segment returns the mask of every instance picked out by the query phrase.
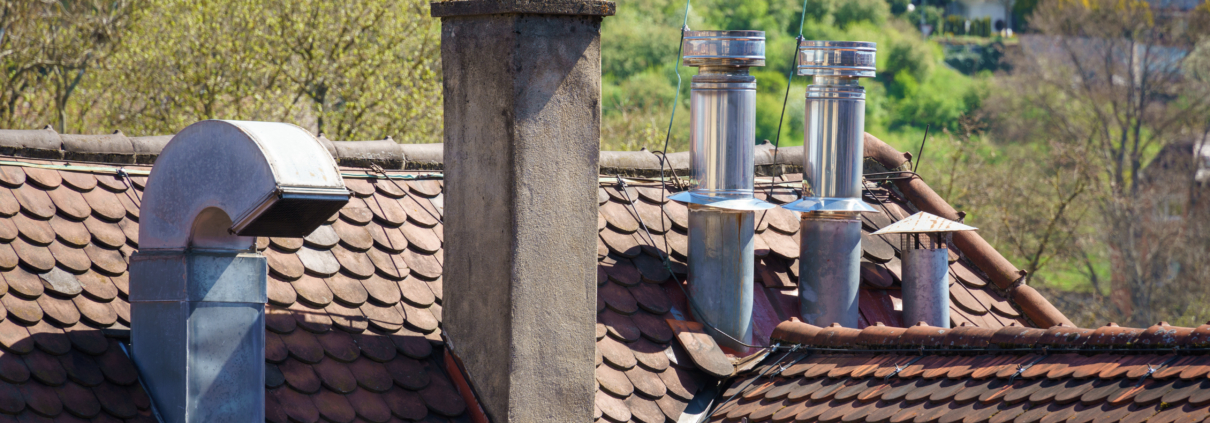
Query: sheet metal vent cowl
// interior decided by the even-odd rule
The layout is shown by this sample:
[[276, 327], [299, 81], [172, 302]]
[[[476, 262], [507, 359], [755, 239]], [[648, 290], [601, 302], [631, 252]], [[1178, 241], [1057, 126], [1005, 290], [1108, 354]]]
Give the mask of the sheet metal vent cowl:
[[255, 250], [255, 236], [299, 237], [310, 233], [350, 199], [334, 159], [313, 135], [299, 127], [281, 123], [226, 121], [196, 122], [175, 135], [159, 155], [143, 193], [139, 231], [140, 249], [130, 257], [131, 352], [154, 405], [165, 423], [265, 420], [265, 310], [268, 270], [267, 259]]
[[685, 65], [699, 67], [699, 73], [692, 79], [690, 99], [691, 127], [691, 189], [671, 196], [672, 200], [689, 203], [688, 266], [689, 294], [703, 314], [697, 318], [707, 321], [726, 334], [711, 333], [719, 344], [741, 352], [747, 351], [743, 344], [752, 344], [752, 322], [754, 255], [754, 210], [765, 210], [776, 206], [753, 197], [754, 173], [756, 80], [749, 72], [749, 67], [764, 65], [764, 33], [760, 31], [686, 31], [683, 48]]
[[805, 41], [800, 44], [796, 62], [798, 74], [815, 77], [806, 94], [803, 189], [803, 198], [781, 207], [802, 213], [800, 257], [800, 303], [802, 318], [820, 327], [838, 323], [845, 327], [857, 328], [859, 316], [858, 301], [861, 226], [858, 213], [877, 211], [861, 200], [862, 184], [865, 92], [857, 79], [875, 76], [875, 42]]
[[921, 322], [933, 327], [950, 328], [950, 319], [948, 258], [953, 232], [977, 230], [972, 227], [924, 212], [920, 212], [877, 231], [874, 235], [899, 235], [903, 262], [902, 289], [904, 322], [909, 325]]

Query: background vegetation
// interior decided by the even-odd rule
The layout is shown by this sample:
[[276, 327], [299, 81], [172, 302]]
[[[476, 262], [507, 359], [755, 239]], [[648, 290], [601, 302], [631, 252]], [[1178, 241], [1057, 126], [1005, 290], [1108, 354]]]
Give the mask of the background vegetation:
[[[756, 141], [778, 139], [785, 146], [802, 144], [805, 78], [795, 77], [780, 134], [778, 124], [798, 31], [808, 39], [877, 41], [877, 77], [861, 81], [867, 89], [866, 130], [903, 151], [918, 151], [927, 124], [932, 134], [917, 168], [924, 179], [1017, 266], [1030, 272], [1026, 282], [1042, 290], [1079, 325], [1089, 326], [1111, 321], [1144, 327], [1164, 318], [1175, 324], [1198, 325], [1210, 316], [1210, 208], [1207, 204], [1210, 163], [1197, 164], [1190, 153], [1206, 144], [1210, 126], [1210, 46], [1205, 37], [1210, 5], [1182, 13], [1156, 13], [1148, 3], [1135, 0], [1019, 0], [1013, 5], [1014, 25], [1028, 42], [999, 38], [986, 20], [966, 22], [944, 15], [945, 0], [908, 10], [910, 0], [810, 0], [800, 29], [801, 0], [695, 0], [689, 14], [689, 28], [765, 30], [768, 65], [754, 71], [758, 81]], [[427, 0], [285, 1], [281, 0], [0, 0], [0, 128], [53, 128], [64, 133], [100, 133], [119, 130], [133, 136], [170, 134], [197, 120], [212, 118], [288, 121], [340, 140], [393, 138], [401, 143], [441, 142], [439, 21], [429, 17]], [[676, 54], [684, 0], [619, 1], [617, 15], [603, 21], [603, 150], [662, 149], [673, 102], [677, 100]], [[687, 148], [689, 80], [697, 70], [681, 66], [680, 111], [672, 127], [671, 151]], [[927, 41], [914, 26], [922, 19], [940, 30]]]

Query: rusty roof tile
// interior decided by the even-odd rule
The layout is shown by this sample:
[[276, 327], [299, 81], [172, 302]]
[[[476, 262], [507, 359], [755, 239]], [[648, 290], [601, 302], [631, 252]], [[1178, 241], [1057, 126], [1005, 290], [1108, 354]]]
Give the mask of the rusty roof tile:
[[426, 199], [417, 199], [417, 197], [409, 195], [400, 200], [401, 205], [407, 213], [408, 220], [424, 227], [433, 227], [440, 223], [438, 212], [433, 207], [430, 201]]
[[[334, 295], [328, 285], [323, 279], [308, 274], [304, 274], [289, 284], [296, 291], [299, 301], [315, 307], [324, 307], [332, 302]], [[270, 269], [272, 269], [272, 260], [270, 263]]]
[[289, 353], [286, 345], [279, 335], [274, 332], [266, 332], [266, 360], [273, 363], [280, 363], [287, 359]]
[[857, 345], [857, 339], [861, 332], [857, 329], [841, 327], [838, 323], [833, 323], [826, 327], [820, 328], [814, 339], [814, 343], [820, 346], [836, 348], [845, 348], [852, 347]]
[[1016, 348], [1032, 348], [1037, 344], [1042, 335], [1046, 333], [1046, 330], [1013, 326], [1007, 326], [997, 330], [995, 334], [991, 337], [990, 344], [1009, 349]]
[[104, 190], [92, 190], [82, 194], [82, 198], [90, 210], [94, 217], [113, 222], [123, 220], [129, 213], [129, 209], [122, 200], [128, 194], [116, 194], [112, 192]]
[[398, 306], [384, 307], [367, 302], [360, 306], [360, 311], [364, 314], [369, 326], [385, 332], [396, 332], [402, 330], [404, 323], [404, 317], [402, 311]]
[[20, 263], [40, 273], [49, 271], [54, 267], [55, 261], [53, 256], [48, 248], [29, 243], [23, 238], [19, 237], [9, 244], [15, 252]]
[[639, 366], [635, 366], [624, 372], [636, 391], [650, 398], [659, 398], [666, 394], [667, 388], [656, 373]]
[[377, 194], [372, 197], [365, 199], [365, 203], [373, 215], [374, 219], [391, 227], [397, 227], [403, 224], [407, 218], [407, 214], [397, 201], [384, 195]]
[[353, 197], [338, 213], [340, 219], [332, 223], [333, 226], [345, 222], [351, 223], [355, 226], [362, 226], [368, 224], [373, 218], [373, 214], [363, 199]]
[[635, 299], [626, 288], [612, 282], [608, 282], [598, 289], [598, 296], [604, 300], [609, 308], [620, 313], [628, 315], [633, 314], [639, 310], [637, 301]]
[[7, 188], [0, 187], [0, 217], [11, 217], [21, 210], [20, 204], [12, 191]]
[[0, 185], [11, 187], [17, 187], [25, 183], [26, 179], [26, 175], [22, 167], [12, 166], [2, 166], [0, 169]]
[[111, 249], [116, 249], [126, 245], [126, 237], [125, 233], [120, 226], [114, 223], [106, 222], [90, 216], [82, 222], [93, 236], [93, 246], [99, 245]]
[[115, 276], [124, 275], [127, 268], [127, 258], [121, 251], [108, 249], [91, 244], [83, 249], [91, 260], [94, 269], [103, 274], [111, 276]]
[[48, 195], [55, 204], [58, 213], [63, 216], [76, 220], [82, 220], [92, 214], [92, 210], [85, 198], [78, 192], [65, 188], [63, 189], [56, 189], [48, 191]]
[[876, 263], [885, 263], [896, 257], [896, 248], [885, 237], [871, 234], [863, 230], [861, 236], [861, 244], [864, 257]]
[[275, 275], [267, 279], [267, 297], [269, 303], [283, 307], [287, 307], [293, 304], [297, 299], [297, 294], [292, 285], [282, 280]]
[[288, 388], [280, 388], [269, 392], [281, 405], [289, 418], [294, 421], [313, 423], [319, 420], [320, 417], [319, 412], [316, 408], [316, 402], [306, 395]]
[[83, 296], [78, 296], [71, 299], [79, 311], [82, 321], [90, 325], [98, 327], [109, 327], [117, 322], [117, 314], [114, 310], [108, 303], [96, 302], [88, 299]]
[[766, 211], [764, 218], [772, 228], [785, 234], [793, 234], [798, 232], [800, 227], [800, 219], [797, 213], [778, 207]]
[[730, 361], [715, 342], [713, 338], [704, 332], [704, 326], [698, 323], [667, 319], [668, 324], [676, 334], [675, 338], [686, 351], [698, 368], [709, 374], [720, 378], [730, 376], [735, 370]]
[[64, 406], [66, 411], [75, 416], [83, 418], [91, 418], [101, 412], [101, 406], [96, 397], [91, 390], [70, 381], [60, 387], [56, 388], [56, 392]]
[[35, 245], [42, 246], [49, 245], [55, 238], [55, 233], [48, 220], [34, 219], [25, 214], [17, 214], [11, 218], [10, 223], [16, 226], [18, 233], [27, 241]]
[[671, 302], [661, 286], [656, 284], [645, 283], [629, 287], [629, 291], [636, 301], [639, 307], [652, 314], [661, 315], [670, 311], [671, 307]]
[[105, 382], [97, 386], [91, 388], [93, 393], [99, 401], [102, 409], [106, 412], [114, 416], [121, 418], [131, 418], [138, 414], [138, 409], [128, 392], [124, 389], [108, 382]]
[[78, 322], [80, 318], [80, 313], [72, 301], [56, 298], [49, 295], [43, 295], [36, 300], [43, 311], [44, 318], [62, 326], [71, 326]]
[[328, 277], [337, 273], [340, 269], [340, 264], [330, 250], [318, 250], [305, 246], [296, 252], [296, 256], [302, 263], [305, 270], [322, 277]]
[[995, 332], [995, 329], [972, 326], [960, 326], [951, 329], [945, 336], [942, 341], [942, 345], [949, 348], [983, 349], [988, 347], [991, 339]]
[[97, 185], [97, 180], [91, 173], [83, 172], [60, 171], [58, 175], [62, 178], [62, 183], [75, 190], [81, 192], [86, 192], [94, 189]]
[[628, 234], [609, 230], [600, 231], [600, 238], [612, 253], [620, 255], [624, 257], [633, 258], [641, 254], [643, 241], [637, 233], [632, 233]]
[[360, 350], [354, 342], [352, 336], [345, 332], [341, 331], [329, 331], [322, 334], [316, 335], [316, 339], [323, 348], [327, 356], [332, 358], [338, 361], [347, 363], [356, 360], [360, 355]]
[[610, 335], [627, 342], [632, 342], [638, 339], [641, 335], [640, 330], [629, 317], [607, 309], [602, 312], [598, 313], [598, 322], [603, 323], [607, 328]]
[[833, 369], [827, 372], [827, 377], [838, 378], [843, 378], [852, 377], [853, 372], [859, 368], [869, 363], [874, 358], [868, 355], [862, 354], [848, 357], [845, 359], [837, 363]]
[[756, 236], [761, 238], [770, 251], [778, 256], [792, 260], [799, 257], [800, 249], [800, 243], [791, 236], [773, 231], [766, 231], [766, 232]]
[[320, 226], [311, 233], [304, 237], [304, 245], [317, 250], [326, 250], [336, 245], [340, 242], [340, 238], [331, 224], [328, 224]]
[[19, 298], [14, 295], [7, 295], [0, 298], [0, 303], [6, 311], [7, 309], [9, 319], [25, 324], [33, 324], [41, 320], [43, 313], [41, 309], [36, 302]]
[[368, 329], [369, 324], [366, 317], [359, 308], [351, 308], [337, 302], [333, 302], [324, 308], [324, 310], [334, 326], [345, 332], [352, 333], [361, 333]]
[[1182, 345], [1187, 341], [1193, 330], [1192, 328], [1180, 328], [1171, 326], [1166, 322], [1160, 322], [1143, 331], [1135, 341], [1134, 346], [1141, 348], [1162, 348]]
[[394, 382], [391, 377], [391, 373], [387, 371], [385, 366], [376, 361], [365, 358], [359, 358], [352, 363], [348, 364], [348, 368], [357, 379], [357, 386], [380, 393], [390, 389]]
[[462, 397], [446, 378], [434, 378], [428, 386], [419, 391], [429, 409], [436, 414], [449, 417], [453, 417], [462, 414], [466, 407]]
[[899, 343], [903, 345], [926, 347], [936, 347], [942, 345], [946, 334], [951, 330], [936, 327], [932, 327], [922, 324], [915, 324], [907, 329], [899, 339]]
[[409, 249], [402, 254], [403, 258], [412, 274], [426, 280], [434, 280], [442, 276], [442, 265], [438, 260], [436, 255], [429, 255], [417, 253], [413, 250]]
[[434, 253], [440, 249], [442, 244], [438, 236], [433, 229], [409, 223], [398, 228], [401, 234], [407, 241], [405, 247], [408, 246], [426, 254], [430, 254]]
[[27, 383], [18, 386], [18, 389], [25, 400], [26, 405], [29, 409], [42, 415], [58, 415], [62, 410], [62, 403], [58, 396], [52, 388], [48, 386], [36, 383]]
[[436, 307], [436, 305], [426, 308], [415, 307], [405, 302], [399, 304], [405, 312], [406, 316], [405, 324], [410, 327], [422, 333], [431, 333], [439, 329], [439, 321], [432, 312], [432, 308]]
[[12, 190], [11, 191], [20, 206], [21, 210], [34, 217], [45, 220], [50, 218], [55, 215], [56, 209], [54, 202], [46, 192], [29, 184], [27, 184]]
[[[91, 260], [83, 249], [67, 246], [58, 242], [49, 244], [48, 249], [58, 265], [58, 268], [65, 269], [71, 273], [82, 274], [89, 271], [92, 264]], [[54, 269], [53, 272], [59, 269]]]
[[636, 357], [632, 352], [629, 347], [611, 337], [605, 337], [597, 342], [597, 348], [605, 360], [612, 366], [625, 370], [634, 367], [637, 363]]
[[26, 182], [32, 183], [43, 189], [50, 190], [56, 189], [62, 182], [62, 178], [57, 170], [32, 167], [23, 168], [26, 175]]
[[1120, 327], [1115, 323], [1110, 323], [1097, 329], [1090, 336], [1085, 345], [1089, 347], [1097, 348], [1104, 347], [1124, 347], [1128, 346], [1135, 341], [1142, 331], [1138, 329]]
[[[323, 387], [338, 393], [346, 394], [357, 390], [357, 381], [346, 365], [331, 359], [325, 359], [311, 366], [310, 369], [319, 380]], [[294, 364], [298, 361], [290, 361], [287, 365], [288, 369], [283, 369], [282, 372], [287, 378], [287, 382], [289, 382], [289, 375], [285, 372], [296, 371], [306, 364]], [[306, 377], [310, 377], [309, 373], [303, 372]], [[300, 389], [305, 392], [313, 392], [307, 391]]]
[[435, 197], [442, 194], [443, 190], [443, 185], [441, 180], [426, 179], [428, 180], [414, 180], [407, 183], [410, 190], [413, 192], [425, 197]]
[[595, 405], [602, 413], [604, 417], [616, 422], [626, 422], [630, 420], [632, 416], [629, 407], [621, 400], [601, 390], [597, 390], [595, 397]]
[[661, 380], [667, 388], [668, 394], [676, 397], [682, 400], [689, 401], [700, 387], [700, 382], [697, 380], [697, 376], [687, 370], [673, 366], [664, 371], [659, 373]]
[[354, 279], [343, 273], [338, 274], [324, 280], [326, 284], [333, 294], [333, 299], [339, 301], [348, 306], [356, 307], [366, 302], [368, 298], [368, 293], [359, 279], [361, 278]]
[[291, 356], [305, 363], [317, 363], [324, 358], [323, 348], [318, 342], [314, 335], [307, 331], [296, 330], [289, 333], [280, 335], [281, 340], [284, 342]]
[[[671, 219], [662, 210], [660, 206], [642, 201], [636, 201], [633, 205], [634, 211], [637, 211], [637, 215], [639, 222], [646, 226], [647, 230], [655, 234], [662, 234], [672, 229], [673, 225]], [[606, 219], [607, 224], [609, 219]]]

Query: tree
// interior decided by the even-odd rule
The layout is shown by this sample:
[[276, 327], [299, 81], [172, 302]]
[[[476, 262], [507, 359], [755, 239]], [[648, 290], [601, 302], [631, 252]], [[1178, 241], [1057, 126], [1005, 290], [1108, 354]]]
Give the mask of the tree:
[[[1097, 239], [1111, 249], [1111, 301], [1097, 316], [1121, 318], [1135, 326], [1153, 325], [1160, 311], [1171, 313], [1190, 305], [1184, 289], [1201, 289], [1191, 282], [1177, 285], [1168, 273], [1180, 255], [1194, 254], [1208, 260], [1206, 248], [1186, 245], [1191, 232], [1153, 217], [1155, 210], [1144, 186], [1143, 169], [1162, 147], [1202, 133], [1210, 107], [1207, 81], [1201, 77], [1195, 48], [1204, 43], [1202, 19], [1198, 12], [1180, 19], [1156, 20], [1147, 2], [1108, 0], [1043, 0], [1029, 22], [1041, 36], [1023, 38], [1023, 53], [1010, 57], [1014, 72], [1000, 79], [1001, 97], [987, 103], [999, 103], [999, 133], [1004, 139], [1037, 146], [1054, 146], [1034, 150], [1045, 171], [1055, 176], [1074, 167], [1087, 169], [1058, 179], [1074, 186], [1068, 189], [1038, 190], [1034, 195], [1081, 198], [1096, 209]], [[1022, 214], [1042, 212], [1035, 209], [1021, 209]]]
[[282, 75], [286, 90], [294, 96], [294, 103], [303, 100], [314, 115], [316, 131], [335, 139], [378, 139], [391, 134], [402, 140], [423, 140], [439, 129], [440, 92], [439, 71], [439, 36], [434, 19], [428, 17], [427, 1], [419, 0], [396, 1], [300, 2], [289, 0], [271, 0], [266, 2], [267, 18], [261, 32], [270, 48], [264, 57], [270, 68]]
[[121, 36], [129, 24], [133, 6], [131, 0], [68, 0], [52, 1], [0, 1], [0, 69], [0, 124], [11, 127], [45, 118], [45, 114], [53, 110], [60, 132], [67, 131], [67, 107], [81, 80], [91, 67], [103, 60], [118, 47]]

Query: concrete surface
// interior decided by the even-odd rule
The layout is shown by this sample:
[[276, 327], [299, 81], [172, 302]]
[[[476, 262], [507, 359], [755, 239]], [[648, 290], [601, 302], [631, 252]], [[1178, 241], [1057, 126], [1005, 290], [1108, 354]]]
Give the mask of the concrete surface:
[[444, 329], [452, 350], [462, 359], [472, 385], [492, 422], [592, 422], [595, 388], [596, 221], [600, 123], [600, 16], [532, 15], [475, 15], [443, 18], [445, 208]]

